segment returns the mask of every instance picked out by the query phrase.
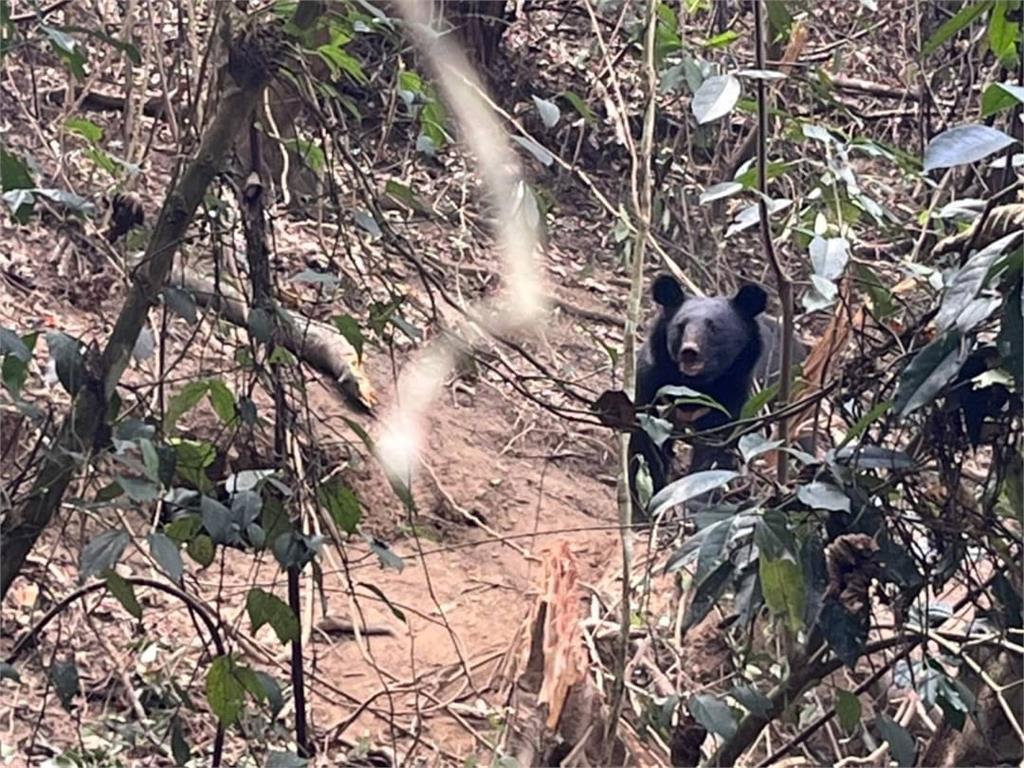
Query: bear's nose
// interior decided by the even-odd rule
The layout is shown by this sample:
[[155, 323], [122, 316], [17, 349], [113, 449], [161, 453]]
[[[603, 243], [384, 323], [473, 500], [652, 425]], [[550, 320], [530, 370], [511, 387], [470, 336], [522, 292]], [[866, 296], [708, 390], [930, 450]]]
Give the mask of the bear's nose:
[[690, 365], [698, 363], [700, 360], [700, 354], [698, 346], [694, 343], [690, 342], [686, 342], [681, 346], [680, 355], [680, 360], [682, 363]]

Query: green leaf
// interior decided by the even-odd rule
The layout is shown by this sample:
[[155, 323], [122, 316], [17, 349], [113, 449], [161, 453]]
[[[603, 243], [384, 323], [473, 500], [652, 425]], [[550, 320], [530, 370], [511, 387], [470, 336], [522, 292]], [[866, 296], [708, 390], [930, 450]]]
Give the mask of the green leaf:
[[228, 508], [217, 500], [203, 494], [200, 503], [201, 514], [203, 526], [210, 535], [214, 542], [223, 544], [232, 543], [235, 539], [235, 533], [232, 523], [232, 513]]
[[83, 47], [72, 37], [59, 29], [45, 25], [40, 25], [40, 29], [49, 38], [51, 45], [60, 58], [64, 61], [76, 79], [83, 81], [86, 77], [85, 65], [86, 59], [83, 53]]
[[366, 212], [361, 210], [357, 210], [352, 213], [357, 225], [372, 236], [373, 238], [377, 238], [381, 237], [382, 233], [380, 226], [373, 216]]
[[540, 98], [535, 95], [531, 97], [545, 127], [550, 128], [554, 127], [559, 121], [561, 117], [561, 112], [557, 105], [552, 101]]
[[757, 433], [748, 433], [740, 438], [737, 446], [740, 451], [744, 464], [749, 464], [751, 460], [763, 454], [776, 449], [783, 445], [785, 441], [779, 440], [769, 440], [761, 434]]
[[73, 396], [77, 394], [85, 380], [85, 366], [78, 341], [65, 333], [58, 331], [52, 331], [46, 333], [46, 339], [50, 355], [54, 361], [58, 378], [65, 390]]
[[365, 342], [365, 338], [356, 320], [348, 315], [340, 315], [332, 317], [332, 322], [345, 339], [351, 344], [355, 351], [357, 356], [357, 360], [361, 363]]
[[926, 56], [934, 52], [945, 42], [965, 28], [991, 6], [991, 2], [978, 2], [974, 3], [965, 3], [953, 17], [944, 23], [940, 27], [925, 44], [922, 49], [922, 53]]
[[103, 129], [88, 119], [72, 116], [65, 119], [65, 127], [72, 133], [82, 137], [87, 141], [94, 144], [99, 142], [103, 137]]
[[168, 286], [161, 291], [161, 295], [167, 307], [180, 317], [184, 319], [191, 325], [195, 325], [198, 320], [197, 306], [192, 295], [188, 292], [178, 288]]
[[130, 536], [127, 531], [119, 529], [104, 531], [94, 537], [83, 549], [80, 556], [79, 571], [79, 582], [84, 582], [94, 575], [113, 568], [119, 560], [130, 540]]
[[985, 118], [1024, 102], [1024, 88], [1013, 83], [1008, 82], [1004, 83], [993, 83], [986, 87], [982, 95], [981, 104], [981, 117]]
[[[1007, 2], [995, 2], [992, 6], [992, 11], [988, 26], [988, 40], [990, 48], [995, 56], [1007, 67], [1014, 68], [1019, 64], [1016, 42], [1020, 32], [1020, 27], [1018, 23], [1007, 18], [1007, 12], [1011, 4]], [[1015, 3], [1019, 10], [1019, 2]]]
[[292, 752], [287, 752], [271, 750], [266, 761], [265, 768], [305, 768], [308, 764], [308, 760], [299, 756]]
[[50, 679], [64, 709], [70, 713], [74, 698], [81, 692], [78, 670], [73, 659], [69, 658], [55, 661], [50, 669]]
[[[160, 566], [175, 583], [180, 582], [183, 574], [183, 563], [179, 549], [179, 544], [163, 533], [153, 533], [148, 536], [151, 554]], [[192, 519], [198, 523], [196, 517]]]
[[17, 333], [6, 328], [0, 327], [0, 355], [6, 356], [10, 355], [24, 362], [30, 361], [32, 356], [29, 346], [25, 342]]
[[704, 124], [720, 118], [726, 115], [733, 109], [741, 94], [741, 88], [740, 81], [732, 75], [720, 75], [707, 78], [694, 95], [691, 104], [691, 109], [699, 124]]
[[218, 378], [209, 380], [208, 385], [208, 398], [213, 409], [224, 425], [231, 425], [235, 420], [237, 415], [234, 396], [230, 389], [223, 380]]
[[178, 393], [171, 397], [167, 405], [164, 421], [164, 427], [167, 432], [172, 431], [180, 417], [196, 406], [209, 391], [209, 381], [203, 379], [187, 383]]
[[805, 585], [802, 570], [799, 564], [787, 558], [769, 560], [763, 555], [759, 559], [759, 573], [762, 591], [766, 604], [773, 613], [785, 616], [791, 631], [795, 633], [802, 627], [806, 595]]
[[548, 150], [532, 139], [524, 136], [511, 136], [512, 140], [528, 151], [538, 162], [545, 166], [551, 166], [554, 161], [554, 155]]
[[188, 543], [186, 551], [193, 560], [203, 568], [207, 567], [212, 564], [215, 554], [215, 547], [211, 538], [205, 534], [199, 534]]
[[282, 644], [299, 640], [299, 621], [288, 605], [272, 594], [258, 588], [254, 588], [249, 591], [246, 601], [247, 612], [252, 624], [252, 631], [254, 635], [264, 624], [270, 624]]
[[755, 417], [768, 402], [774, 398], [778, 391], [779, 385], [776, 383], [761, 390], [752, 396], [743, 406], [740, 417], [743, 420], [749, 419]]
[[385, 185], [385, 194], [413, 210], [423, 213], [429, 213], [429, 209], [423, 203], [408, 185], [392, 180], [388, 180]]
[[812, 509], [850, 512], [850, 499], [841, 489], [832, 484], [820, 481], [816, 481], [800, 486], [797, 491], [797, 496], [800, 501]]
[[171, 753], [177, 768], [184, 768], [190, 760], [191, 754], [190, 748], [184, 736], [182, 726], [179, 718], [175, 715], [172, 719], [171, 730]]
[[272, 716], [276, 717], [284, 705], [284, 698], [280, 686], [274, 678], [267, 674], [256, 670], [254, 673], [263, 690], [263, 696], [259, 699], [267, 701], [270, 705]]
[[906, 416], [923, 406], [929, 404], [958, 373], [966, 356], [960, 335], [955, 329], [944, 334], [924, 347], [904, 369], [900, 375], [899, 387], [894, 403], [895, 410], [902, 416]]
[[4, 191], [20, 189], [31, 189], [36, 186], [28, 166], [22, 159], [0, 147], [0, 188]]
[[115, 478], [118, 484], [125, 493], [131, 500], [142, 503], [147, 503], [156, 499], [159, 494], [159, 489], [155, 482], [142, 478], [133, 478], [118, 474]]
[[113, 595], [130, 614], [138, 620], [142, 619], [142, 609], [135, 594], [133, 585], [118, 574], [113, 570], [107, 570], [105, 574], [106, 587], [108, 592]]
[[913, 736], [902, 726], [884, 713], [880, 713], [876, 722], [880, 737], [889, 743], [892, 754], [901, 768], [910, 768], [915, 765], [916, 753], [916, 745]]
[[361, 519], [361, 511], [358, 499], [352, 490], [346, 486], [338, 478], [333, 478], [318, 488], [317, 494], [320, 501], [326, 508], [334, 521], [343, 531], [350, 534], [355, 533]]
[[243, 709], [245, 689], [237, 674], [234, 660], [228, 655], [216, 657], [211, 664], [206, 677], [206, 697], [211, 710], [218, 718], [223, 725], [229, 726], [237, 721]]
[[665, 510], [675, 505], [683, 503], [724, 485], [737, 477], [739, 473], [729, 470], [709, 470], [690, 474], [671, 483], [659, 491], [651, 501], [652, 515], [657, 516]]
[[699, 197], [699, 204], [702, 205], [731, 196], [746, 189], [743, 184], [735, 181], [727, 181], [718, 183], [706, 188]]
[[560, 94], [561, 97], [566, 99], [587, 124], [593, 125], [597, 122], [597, 118], [594, 112], [584, 100], [577, 94], [571, 91], [565, 91]]
[[0, 662], [0, 680], [9, 679], [18, 682], [22, 681], [20, 675], [14, 666], [5, 662]]
[[172, 540], [180, 544], [191, 541], [202, 527], [201, 518], [195, 514], [187, 514], [173, 520], [165, 525], [163, 530], [165, 535]]
[[5, 388], [9, 391], [13, 398], [18, 399], [21, 391], [28, 376], [29, 369], [27, 363], [13, 356], [5, 356], [0, 367], [0, 377]]
[[990, 244], [970, 257], [967, 261], [948, 282], [939, 310], [935, 317], [936, 326], [940, 332], [948, 330], [955, 324], [961, 333], [967, 333], [972, 327], [970, 320], [977, 317], [970, 312], [973, 302], [986, 283], [991, 269], [997, 258], [1018, 241], [1020, 236], [1019, 232], [1012, 233]]
[[727, 704], [714, 696], [707, 694], [701, 694], [691, 697], [687, 703], [687, 706], [694, 719], [709, 731], [718, 735], [727, 740], [732, 738], [738, 729], [734, 714]]
[[741, 36], [737, 31], [730, 29], [713, 36], [702, 43], [702, 45], [707, 48], [713, 49], [726, 47]]
[[841, 726], [845, 731], [849, 732], [859, 723], [861, 716], [861, 705], [858, 697], [852, 693], [840, 689], [837, 693], [835, 706], [839, 722]]
[[923, 169], [926, 173], [936, 169], [949, 168], [976, 162], [1015, 143], [1015, 139], [1000, 130], [981, 124], [957, 126], [935, 136], [926, 147], [923, 160]]

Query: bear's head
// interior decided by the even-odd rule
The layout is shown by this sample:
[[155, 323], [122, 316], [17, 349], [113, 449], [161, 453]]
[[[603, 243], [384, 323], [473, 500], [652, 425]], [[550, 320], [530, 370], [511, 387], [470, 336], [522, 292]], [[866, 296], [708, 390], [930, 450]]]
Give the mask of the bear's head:
[[654, 281], [653, 298], [662, 308], [668, 356], [683, 376], [704, 381], [713, 381], [728, 373], [741, 358], [751, 358], [748, 370], [738, 371], [738, 375], [749, 376], [761, 351], [761, 339], [756, 317], [765, 310], [767, 299], [765, 291], [757, 285], [745, 285], [732, 297], [690, 297], [685, 294], [677, 280], [670, 275], [661, 275]]

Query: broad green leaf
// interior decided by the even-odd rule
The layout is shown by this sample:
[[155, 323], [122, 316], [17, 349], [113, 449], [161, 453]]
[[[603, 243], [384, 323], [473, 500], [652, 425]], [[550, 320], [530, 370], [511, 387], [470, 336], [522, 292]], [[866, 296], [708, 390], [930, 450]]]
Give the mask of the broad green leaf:
[[976, 162], [1015, 143], [1015, 139], [1002, 131], [985, 125], [973, 124], [954, 127], [934, 137], [926, 147], [923, 160], [923, 170], [927, 172], [937, 169], [953, 167]]
[[687, 475], [678, 480], [671, 483], [659, 491], [651, 501], [652, 514], [656, 516], [667, 509], [695, 498], [726, 484], [738, 476], [737, 472], [729, 470], [708, 470]]
[[879, 713], [876, 723], [881, 738], [889, 742], [892, 755], [896, 760], [900, 768], [911, 768], [915, 765], [917, 752], [914, 737], [902, 726], [884, 713]]
[[[164, 527], [164, 534], [173, 541], [179, 543], [186, 543], [192, 540], [199, 531], [202, 526], [200, 515], [190, 513], [177, 518], [168, 523]], [[157, 560], [163, 564], [159, 557]]]
[[739, 98], [742, 90], [739, 80], [731, 75], [720, 75], [707, 78], [694, 95], [691, 104], [691, 109], [699, 124], [704, 124], [723, 117], [732, 110]]
[[413, 210], [425, 213], [429, 212], [428, 208], [408, 185], [392, 180], [388, 180], [385, 185], [385, 194], [391, 197]]
[[103, 129], [88, 119], [72, 116], [65, 119], [65, 126], [70, 132], [82, 137], [87, 141], [94, 144], [100, 141], [103, 136]]
[[288, 605], [274, 595], [258, 588], [254, 588], [249, 591], [246, 600], [247, 611], [252, 625], [252, 631], [254, 635], [264, 624], [270, 624], [282, 644], [298, 640], [299, 636], [299, 621]]
[[147, 503], [156, 499], [159, 493], [159, 488], [156, 483], [144, 478], [132, 478], [119, 474], [114, 476], [118, 484], [125, 493], [131, 500], [142, 503]]
[[219, 501], [205, 495], [201, 497], [200, 506], [203, 525], [215, 543], [232, 543], [235, 538], [235, 532], [232, 526], [232, 515], [230, 510]]
[[725, 47], [741, 37], [737, 31], [730, 29], [713, 36], [702, 43], [703, 47], [713, 49]]
[[212, 564], [215, 554], [215, 546], [212, 539], [207, 534], [199, 534], [188, 543], [186, 550], [191, 558], [203, 568], [207, 567]]
[[[1017, 46], [1017, 42], [1020, 32], [1020, 23], [1007, 18], [1007, 12], [1011, 4], [1006, 2], [993, 3], [987, 31], [989, 46], [995, 56], [1006, 66], [1011, 68], [1019, 66]], [[1019, 9], [1019, 1], [1016, 5]]]
[[684, 630], [694, 626], [705, 618], [725, 590], [734, 574], [735, 568], [729, 560], [725, 560], [701, 582], [697, 586], [692, 600], [687, 610], [684, 625]]
[[727, 518], [711, 525], [703, 531], [698, 552], [697, 566], [694, 577], [695, 582], [699, 583], [705, 579], [727, 558], [727, 546], [729, 542], [734, 518]]
[[803, 625], [803, 621], [806, 593], [802, 570], [799, 564], [787, 558], [771, 560], [762, 555], [759, 559], [759, 573], [762, 592], [766, 604], [773, 613], [784, 616], [792, 632], [797, 632]]
[[190, 760], [191, 755], [191, 751], [182, 729], [180, 720], [176, 715], [172, 718], [171, 731], [171, 750], [174, 761], [177, 768], [184, 768]]
[[699, 204], [703, 205], [713, 201], [731, 196], [745, 189], [744, 184], [734, 181], [716, 183], [706, 189], [701, 194], [699, 198]]
[[65, 333], [58, 331], [51, 331], [46, 333], [46, 339], [50, 355], [54, 361], [58, 378], [65, 390], [72, 395], [76, 395], [81, 387], [85, 380], [85, 366], [78, 341]]
[[196, 406], [209, 391], [209, 382], [204, 379], [187, 383], [178, 393], [170, 398], [167, 405], [164, 421], [164, 427], [167, 432], [172, 432], [179, 418]]
[[831, 511], [850, 511], [850, 499], [842, 490], [832, 484], [820, 481], [815, 481], [798, 487], [797, 496], [800, 501], [813, 509], [819, 509]]
[[221, 379], [211, 379], [208, 383], [208, 395], [209, 401], [214, 411], [224, 425], [231, 425], [236, 420], [236, 409], [234, 396], [227, 384]]
[[83, 549], [80, 556], [79, 573], [79, 581], [83, 582], [94, 575], [113, 568], [118, 562], [130, 540], [129, 532], [119, 529], [105, 531], [95, 536]]
[[732, 738], [738, 729], [734, 714], [727, 704], [714, 696], [707, 694], [700, 694], [690, 698], [686, 705], [696, 721], [702, 725], [709, 731], [718, 735], [727, 740]]
[[948, 330], [955, 324], [963, 334], [972, 328], [969, 322], [960, 320], [986, 283], [986, 279], [997, 258], [1019, 239], [1020, 233], [1014, 232], [990, 244], [970, 257], [949, 282], [935, 320], [939, 332]]
[[63, 708], [70, 713], [74, 697], [81, 693], [79, 674], [74, 659], [68, 658], [56, 660], [51, 667], [49, 676]]
[[540, 98], [535, 95], [531, 97], [545, 127], [550, 128], [554, 127], [559, 121], [561, 117], [561, 112], [558, 106], [552, 101]]
[[30, 349], [18, 334], [6, 328], [0, 327], [0, 356], [11, 355], [24, 362], [28, 362], [32, 357]]
[[1024, 102], [1024, 88], [1010, 82], [990, 84], [984, 91], [981, 100], [981, 117], [985, 118]]
[[597, 118], [593, 111], [583, 99], [575, 93], [571, 91], [565, 91], [560, 94], [561, 97], [565, 98], [576, 111], [577, 111], [587, 124], [596, 124]]
[[375, 218], [370, 214], [361, 210], [357, 210], [352, 213], [357, 225], [369, 234], [374, 238], [379, 238], [382, 234], [381, 228]]
[[906, 416], [925, 405], [929, 404], [958, 373], [966, 356], [961, 337], [957, 331], [953, 330], [944, 334], [924, 347], [904, 369], [900, 375], [899, 387], [894, 403], [894, 407], [900, 416]]
[[17, 682], [21, 681], [20, 675], [14, 666], [5, 662], [0, 662], [0, 681], [7, 679]]
[[195, 325], [198, 320], [198, 313], [195, 301], [191, 294], [181, 289], [170, 286], [166, 286], [160, 293], [165, 303], [172, 311], [191, 325]]
[[267, 674], [259, 671], [254, 671], [255, 677], [260, 684], [263, 690], [263, 696], [258, 698], [262, 701], [268, 701], [272, 714], [275, 718], [284, 705], [284, 698], [280, 686], [274, 678]]
[[207, 673], [205, 689], [208, 705], [223, 725], [230, 726], [237, 721], [243, 709], [245, 689], [236, 672], [234, 660], [229, 656], [219, 656], [213, 660]]
[[7, 191], [19, 189], [31, 189], [36, 186], [28, 166], [22, 159], [3, 148], [0, 148], [0, 189]]
[[133, 585], [118, 574], [113, 570], [107, 570], [105, 574], [106, 588], [132, 616], [140, 621], [142, 617], [142, 609], [136, 597]]
[[148, 535], [151, 555], [175, 583], [179, 582], [183, 574], [183, 563], [179, 549], [179, 544], [163, 533], [154, 533]]
[[844, 690], [837, 691], [835, 707], [840, 725], [847, 733], [857, 726], [860, 721], [861, 713], [861, 705], [858, 697], [852, 693]]
[[550, 166], [554, 161], [554, 157], [550, 151], [533, 140], [524, 136], [511, 136], [512, 140], [528, 151], [538, 162], [545, 166]]
[[337, 478], [333, 478], [319, 487], [317, 494], [320, 502], [325, 506], [335, 523], [345, 532], [351, 534], [356, 532], [361, 518], [361, 511], [359, 502], [354, 492]]
[[307, 759], [299, 756], [293, 752], [287, 752], [275, 750], [271, 750], [268, 754], [267, 760], [265, 764], [265, 768], [305, 768], [309, 763]]
[[955, 15], [944, 23], [940, 27], [925, 44], [922, 49], [922, 53], [926, 56], [932, 53], [945, 42], [954, 36], [987, 10], [991, 5], [990, 0], [983, 2], [965, 3]]
[[738, 441], [738, 445], [744, 464], [749, 464], [751, 460], [763, 454], [776, 449], [783, 445], [785, 441], [779, 440], [770, 440], [766, 438], [761, 434], [754, 432], [742, 436]]
[[362, 362], [363, 353], [365, 342], [365, 338], [356, 320], [348, 315], [340, 315], [332, 317], [332, 322], [345, 339], [351, 344], [356, 353], [358, 362]]

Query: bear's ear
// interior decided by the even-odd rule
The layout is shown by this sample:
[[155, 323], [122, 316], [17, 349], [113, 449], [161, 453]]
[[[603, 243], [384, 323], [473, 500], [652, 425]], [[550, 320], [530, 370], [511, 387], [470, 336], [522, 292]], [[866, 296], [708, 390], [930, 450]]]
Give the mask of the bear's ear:
[[652, 295], [655, 302], [663, 307], [670, 308], [675, 308], [681, 305], [686, 298], [679, 283], [673, 276], [664, 274], [658, 276], [655, 280], [652, 287]]
[[748, 284], [741, 287], [737, 293], [732, 299], [732, 303], [743, 316], [752, 319], [764, 311], [767, 303], [767, 296], [764, 290], [759, 286], [752, 284]]

